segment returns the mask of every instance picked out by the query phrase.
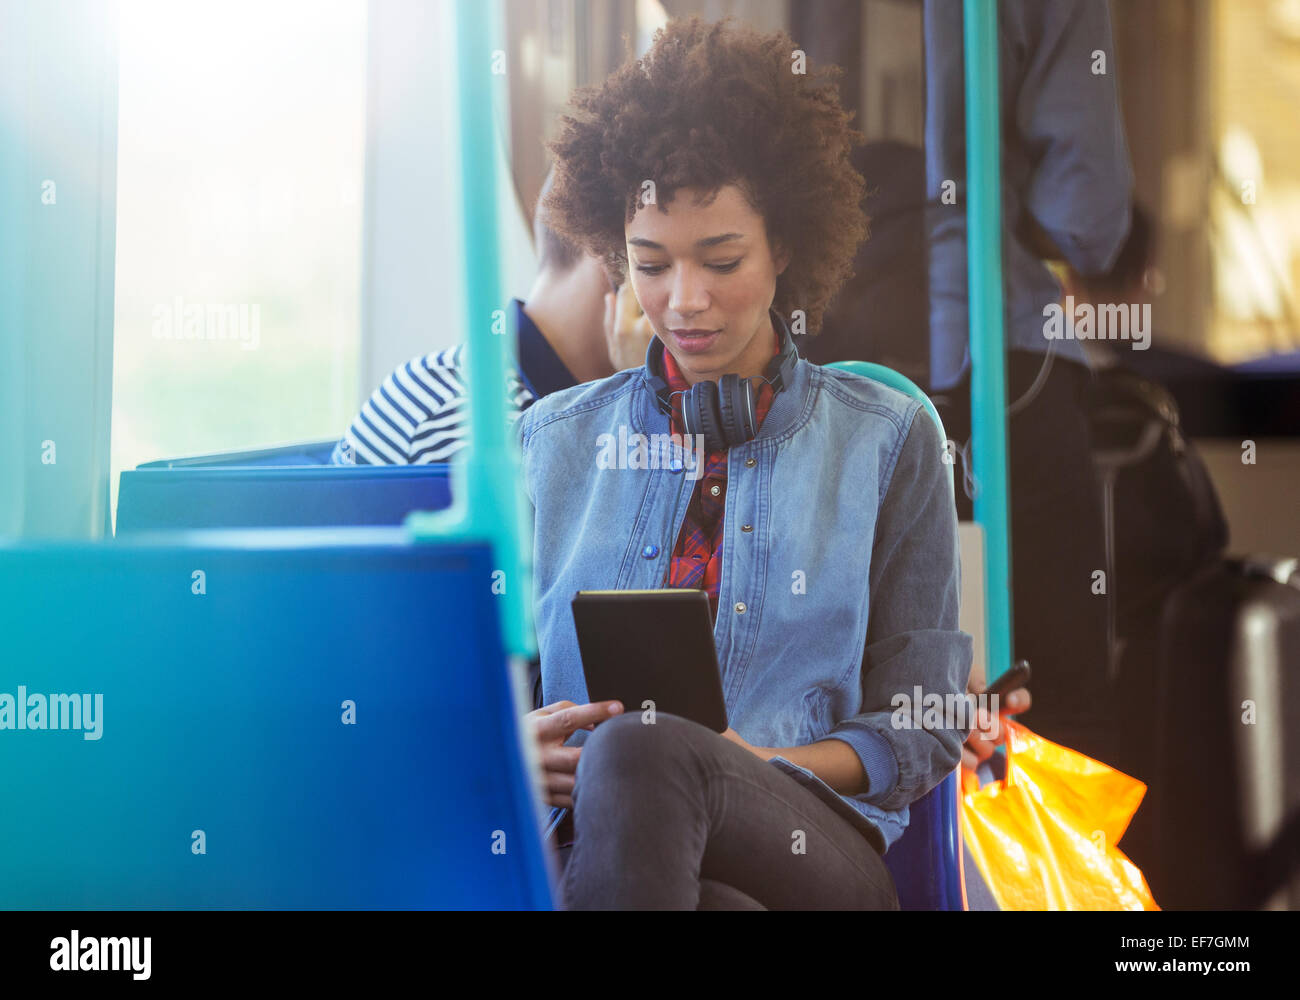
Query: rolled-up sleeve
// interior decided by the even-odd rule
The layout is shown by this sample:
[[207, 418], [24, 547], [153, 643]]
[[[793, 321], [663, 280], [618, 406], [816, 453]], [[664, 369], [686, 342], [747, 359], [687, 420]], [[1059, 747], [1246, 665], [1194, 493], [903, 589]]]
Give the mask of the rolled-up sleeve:
[[[827, 736], [845, 741], [859, 754], [870, 785], [862, 798], [883, 809], [901, 809], [931, 789], [956, 767], [970, 726], [964, 707], [955, 713], [945, 710], [964, 698], [973, 656], [972, 637], [958, 628], [960, 570], [951, 463], [945, 462], [943, 437], [927, 412], [917, 408], [880, 504], [869, 574], [870, 600], [867, 637], [862, 662], [862, 712], [838, 723]], [[910, 709], [918, 694], [938, 697], [944, 707], [935, 726], [934, 714]]]

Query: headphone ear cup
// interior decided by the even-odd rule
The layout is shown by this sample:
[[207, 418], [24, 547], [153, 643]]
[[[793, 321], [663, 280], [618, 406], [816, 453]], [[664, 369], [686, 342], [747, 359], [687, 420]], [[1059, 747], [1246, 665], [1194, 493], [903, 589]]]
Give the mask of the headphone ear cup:
[[758, 430], [754, 426], [753, 391], [751, 381], [729, 372], [721, 378], [719, 391], [722, 428], [729, 447], [742, 444], [752, 439]]
[[738, 377], [733, 373], [723, 374], [718, 383], [718, 404], [720, 437], [728, 448], [733, 444], [732, 440], [735, 430], [734, 384]]
[[682, 410], [688, 434], [703, 434], [705, 453], [711, 453], [723, 450], [727, 447], [721, 432], [717, 385], [712, 381], [707, 380], [699, 382], [690, 389], [683, 398]]

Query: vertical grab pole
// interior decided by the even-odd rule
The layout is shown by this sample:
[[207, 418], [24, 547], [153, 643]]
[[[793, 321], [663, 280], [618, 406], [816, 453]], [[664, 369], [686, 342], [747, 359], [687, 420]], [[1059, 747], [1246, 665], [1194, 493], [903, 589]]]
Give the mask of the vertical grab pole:
[[532, 552], [518, 446], [506, 418], [505, 378], [509, 361], [507, 337], [494, 335], [494, 314], [502, 308], [498, 265], [497, 190], [498, 147], [495, 140], [496, 78], [492, 72], [499, 14], [497, 0], [455, 3], [458, 117], [463, 261], [468, 323], [467, 379], [469, 396], [469, 441], [461, 460], [451, 463], [452, 505], [444, 511], [412, 513], [405, 522], [415, 540], [486, 539], [492, 544], [497, 580], [483, 580], [483, 587], [504, 584], [502, 619], [506, 652], [530, 658], [536, 653], [532, 609]]
[[985, 560], [987, 660], [987, 682], [991, 682], [1012, 666], [1012, 605], [1010, 585], [1009, 479], [1008, 475], [1002, 265], [1002, 211], [1000, 191], [1000, 97], [998, 75], [998, 21], [996, 0], [964, 0], [965, 119], [967, 136], [967, 216], [973, 458], [980, 487], [974, 501], [974, 518], [983, 526], [988, 545]]

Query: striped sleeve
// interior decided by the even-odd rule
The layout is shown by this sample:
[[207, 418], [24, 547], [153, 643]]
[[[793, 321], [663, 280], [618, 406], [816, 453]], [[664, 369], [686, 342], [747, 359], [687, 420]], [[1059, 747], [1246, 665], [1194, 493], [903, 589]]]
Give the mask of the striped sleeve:
[[[467, 444], [468, 426], [467, 392], [461, 367], [463, 344], [412, 359], [396, 368], [372, 394], [333, 451], [331, 464], [426, 464], [446, 462]], [[535, 400], [517, 371], [509, 371], [506, 382], [507, 410], [512, 421]]]

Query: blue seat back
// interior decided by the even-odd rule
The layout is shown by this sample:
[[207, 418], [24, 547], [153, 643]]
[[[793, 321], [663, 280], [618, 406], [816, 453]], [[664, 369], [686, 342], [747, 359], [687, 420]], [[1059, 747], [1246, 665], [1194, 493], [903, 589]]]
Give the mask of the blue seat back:
[[411, 511], [442, 509], [450, 505], [451, 490], [447, 464], [410, 466], [178, 467], [129, 469], [121, 474], [115, 533], [120, 536], [144, 531], [213, 528], [361, 525], [399, 525]]
[[926, 393], [908, 378], [895, 370], [873, 362], [851, 360], [831, 363], [825, 366], [849, 372], [871, 378], [922, 402], [926, 410], [939, 428], [941, 436], [947, 439], [939, 413]]
[[[99, 739], [86, 739], [90, 717], [75, 717], [72, 708], [44, 713], [45, 728], [0, 729], [4, 806], [0, 810], [0, 908], [548, 908], [553, 899], [538, 810], [518, 733], [524, 695], [506, 664], [488, 546], [468, 543], [410, 543], [400, 527], [327, 530], [200, 532], [100, 543], [0, 543], [0, 719], [5, 693], [15, 700], [40, 698], [54, 707], [53, 695], [101, 695]], [[199, 830], [207, 853], [194, 853]]]

